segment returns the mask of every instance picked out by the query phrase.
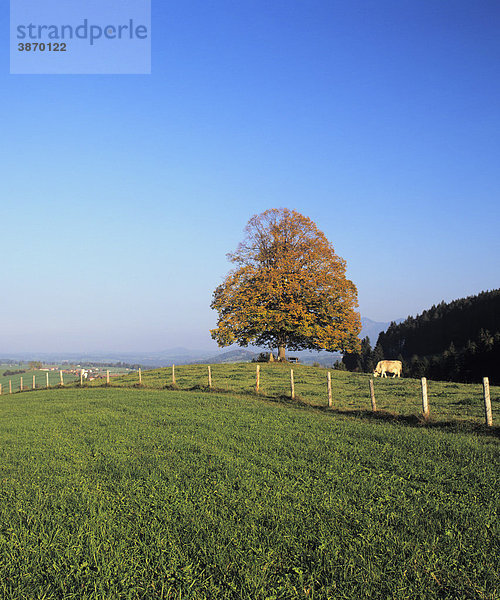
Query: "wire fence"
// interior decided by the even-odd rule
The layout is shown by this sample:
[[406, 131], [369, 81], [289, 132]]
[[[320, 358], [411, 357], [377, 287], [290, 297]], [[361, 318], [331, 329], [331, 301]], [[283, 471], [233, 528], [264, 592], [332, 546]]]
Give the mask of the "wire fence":
[[241, 364], [230, 365], [185, 365], [147, 371], [139, 370], [126, 375], [114, 373], [108, 369], [90, 382], [89, 372], [84, 369], [74, 372], [59, 370], [28, 372], [0, 383], [0, 394], [9, 394], [44, 389], [75, 387], [89, 388], [110, 387], [241, 393], [257, 395], [262, 398], [289, 400], [339, 412], [365, 411], [403, 416], [417, 415], [423, 421], [438, 420], [470, 420], [484, 423], [489, 427], [498, 422], [500, 414], [500, 387], [490, 387], [488, 377], [484, 378], [481, 384], [463, 384], [402, 378], [373, 379], [370, 375], [348, 373], [301, 365], [295, 365]]
[[72, 383], [78, 379], [77, 375], [68, 371], [59, 369], [57, 370], [45, 370], [27, 371], [16, 373], [12, 376], [4, 375], [0, 378], [0, 394], [21, 392], [35, 389], [52, 388], [62, 385], [63, 386]]

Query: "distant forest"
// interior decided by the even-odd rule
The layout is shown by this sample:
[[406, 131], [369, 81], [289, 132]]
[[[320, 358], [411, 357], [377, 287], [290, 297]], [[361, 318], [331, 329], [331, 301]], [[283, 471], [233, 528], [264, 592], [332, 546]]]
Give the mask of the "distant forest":
[[403, 322], [399, 324], [392, 323], [386, 332], [381, 332], [373, 351], [368, 338], [363, 339], [361, 354], [345, 354], [342, 363], [349, 370], [369, 372], [380, 359], [402, 359], [404, 376], [417, 378], [426, 376], [430, 379], [463, 382], [480, 382], [484, 376], [488, 376], [491, 384], [500, 385], [500, 288], [447, 303], [441, 302], [416, 317], [409, 317]]

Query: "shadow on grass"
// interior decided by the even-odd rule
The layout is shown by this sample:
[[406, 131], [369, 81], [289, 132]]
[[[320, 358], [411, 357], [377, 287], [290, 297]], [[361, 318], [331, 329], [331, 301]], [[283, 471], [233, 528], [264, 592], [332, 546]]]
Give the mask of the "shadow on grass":
[[[246, 391], [212, 387], [205, 385], [197, 385], [187, 388], [181, 388], [176, 384], [167, 384], [161, 389], [173, 391], [213, 393], [257, 399], [268, 402], [282, 404], [298, 409], [317, 411], [332, 416], [338, 415], [366, 421], [396, 423], [409, 427], [434, 429], [454, 433], [472, 433], [500, 439], [500, 426], [488, 427], [484, 424], [466, 421], [442, 420], [435, 420], [431, 417], [427, 420], [421, 415], [404, 415], [382, 410], [375, 411], [358, 409], [341, 409], [319, 405], [305, 399], [298, 395], [293, 399], [288, 395], [273, 396], [251, 390]], [[116, 389], [129, 388], [158, 391], [160, 389], [137, 384], [129, 386], [117, 386], [103, 384], [98, 386], [82, 386], [87, 389], [108, 389], [112, 387]], [[82, 389], [79, 385], [72, 382], [64, 386], [57, 385], [48, 389], [52, 390], [59, 389], [77, 388]], [[48, 388], [37, 388], [36, 390], [26, 389], [21, 393], [33, 391], [43, 391]]]
[[317, 405], [297, 396], [293, 400], [290, 396], [282, 395], [273, 397], [267, 396], [259, 396], [264, 400], [292, 406], [303, 409], [312, 409], [332, 416], [339, 415], [351, 418], [361, 419], [365, 421], [396, 423], [409, 427], [430, 429], [446, 431], [452, 433], [473, 433], [491, 437], [500, 438], [500, 426], [495, 426], [489, 427], [484, 424], [465, 421], [424, 419], [423, 415], [404, 415], [382, 410], [374, 412], [370, 410], [354, 409], [340, 409]]

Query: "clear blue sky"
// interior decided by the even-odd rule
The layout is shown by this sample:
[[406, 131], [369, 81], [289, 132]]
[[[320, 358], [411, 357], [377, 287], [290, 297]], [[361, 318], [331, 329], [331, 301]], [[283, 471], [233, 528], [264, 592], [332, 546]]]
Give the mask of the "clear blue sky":
[[[0, 356], [19, 351], [159, 350], [175, 346], [212, 348], [208, 331], [217, 319], [209, 307], [212, 293], [230, 268], [225, 256], [241, 240], [246, 222], [252, 215], [274, 207], [292, 207], [315, 221], [348, 264], [348, 275], [358, 287], [361, 315], [383, 322], [417, 313], [435, 304], [500, 286], [500, 5], [498, 1], [272, 0], [182, 0], [152, 2], [152, 75], [9, 75], [8, 43], [3, 44], [0, 86], [2, 298], [0, 316]], [[3, 2], [0, 14], [2, 30], [8, 35], [8, 6]]]

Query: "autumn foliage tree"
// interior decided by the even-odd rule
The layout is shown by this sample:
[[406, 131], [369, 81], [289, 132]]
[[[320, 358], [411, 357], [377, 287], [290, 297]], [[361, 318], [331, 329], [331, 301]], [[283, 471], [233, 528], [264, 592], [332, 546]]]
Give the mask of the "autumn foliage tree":
[[359, 351], [360, 316], [354, 309], [357, 305], [357, 291], [355, 285], [346, 278], [346, 262], [336, 255], [332, 246], [325, 236], [310, 219], [293, 210], [285, 209], [271, 209], [251, 218], [245, 230], [246, 236], [234, 253], [227, 256], [236, 266], [214, 292], [211, 307], [219, 312], [217, 327], [210, 332], [221, 347], [236, 343], [243, 346], [250, 344], [278, 348], [278, 360], [285, 359], [285, 349], [296, 350], [310, 349], [346, 352]]

